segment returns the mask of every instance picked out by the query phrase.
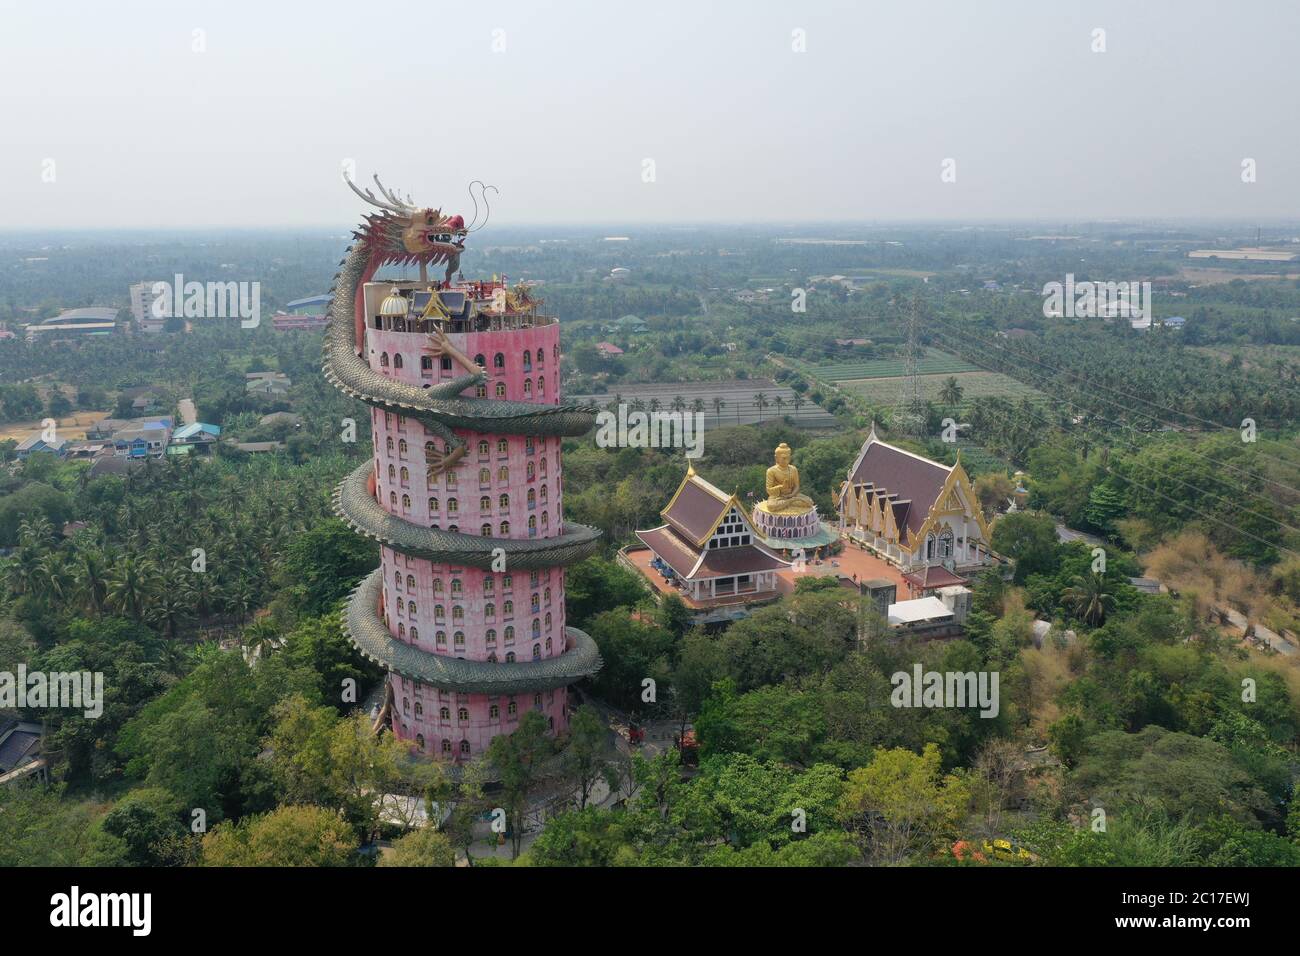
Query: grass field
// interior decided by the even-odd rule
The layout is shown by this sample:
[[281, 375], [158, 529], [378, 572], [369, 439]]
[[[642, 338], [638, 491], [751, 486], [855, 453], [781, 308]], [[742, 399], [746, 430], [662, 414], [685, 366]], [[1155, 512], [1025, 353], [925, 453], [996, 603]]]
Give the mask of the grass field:
[[[792, 363], [809, 375], [834, 384], [855, 384], [860, 380], [866, 380], [901, 376], [906, 373], [904, 361], [891, 359], [817, 365], [802, 363]], [[953, 355], [928, 348], [918, 361], [918, 372], [921, 376], [977, 371], [977, 367]]]
[[[794, 408], [795, 392], [768, 379], [751, 379], [714, 382], [697, 382], [622, 384], [613, 392], [589, 395], [565, 396], [573, 401], [592, 402], [603, 408], [619, 400], [630, 404], [639, 400], [647, 411], [651, 411], [650, 402], [657, 402], [656, 408], [669, 412], [680, 397], [688, 410], [692, 409], [697, 398], [702, 402], [703, 424], [706, 429], [723, 426], [751, 424], [789, 417], [797, 426], [813, 428], [831, 427], [837, 423], [834, 417], [808, 399], [801, 399], [799, 409]], [[755, 396], [761, 393], [769, 404], [763, 408], [759, 407]], [[722, 408], [714, 408], [715, 397], [723, 402]], [[775, 404], [778, 396], [782, 403], [780, 408]]]
[[[963, 372], [949, 374], [917, 376], [922, 399], [939, 403], [939, 394], [949, 377], [955, 377], [963, 390], [963, 398], [958, 407], [964, 410], [975, 398], [998, 397], [1016, 401], [1026, 396], [1032, 401], [1045, 400], [1046, 396], [1031, 386], [1026, 385], [1000, 373], [981, 371]], [[887, 405], [898, 400], [905, 378], [898, 376], [837, 383], [840, 388], [858, 396], [875, 405]]]
[[[963, 411], [975, 398], [1000, 397], [1015, 401], [1027, 396], [1032, 401], [1046, 400], [1042, 392], [1001, 373], [984, 371], [957, 356], [934, 349], [927, 349], [918, 362], [918, 382], [922, 399], [939, 403], [939, 394], [948, 377], [956, 378], [963, 390], [963, 398], [958, 408]], [[818, 365], [799, 363], [796, 367], [805, 374], [833, 385], [845, 392], [858, 396], [875, 405], [889, 405], [898, 399], [903, 386], [905, 366], [901, 360], [878, 360], [853, 363], [837, 363]]]

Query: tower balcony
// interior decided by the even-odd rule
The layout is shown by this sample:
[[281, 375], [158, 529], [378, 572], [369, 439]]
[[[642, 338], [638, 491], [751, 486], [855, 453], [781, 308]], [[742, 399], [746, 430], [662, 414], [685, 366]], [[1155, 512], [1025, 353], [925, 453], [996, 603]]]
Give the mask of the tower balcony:
[[544, 691], [564, 687], [598, 671], [602, 663], [596, 643], [578, 628], [566, 627], [566, 647], [562, 654], [538, 660], [507, 662], [475, 661], [428, 652], [401, 641], [392, 635], [377, 611], [383, 587], [383, 569], [376, 569], [353, 591], [344, 615], [344, 631], [363, 655], [391, 672], [421, 683], [466, 694], [502, 695]]

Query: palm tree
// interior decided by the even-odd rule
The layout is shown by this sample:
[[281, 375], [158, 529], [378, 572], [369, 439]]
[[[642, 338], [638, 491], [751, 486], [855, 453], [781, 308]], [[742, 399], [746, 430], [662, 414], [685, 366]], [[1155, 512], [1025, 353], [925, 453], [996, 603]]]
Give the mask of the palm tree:
[[683, 396], [680, 395], [676, 395], [671, 404], [671, 409], [675, 412], [681, 412], [685, 410], [687, 403]]
[[70, 580], [65, 561], [61, 554], [56, 551], [49, 551], [39, 560], [38, 569], [43, 585], [42, 589], [51, 602], [62, 603], [67, 596], [70, 589]]
[[939, 393], [940, 401], [946, 406], [950, 408], [954, 408], [961, 403], [964, 392], [963, 388], [955, 376], [949, 376], [943, 384]]
[[38, 591], [41, 580], [41, 554], [37, 549], [21, 546], [4, 566], [4, 576], [7, 589], [12, 595], [19, 596], [33, 594]]
[[157, 595], [152, 598], [145, 614], [147, 621], [160, 628], [164, 637], [170, 641], [175, 637], [179, 626], [193, 615], [193, 602], [182, 579], [170, 581], [158, 589]]
[[705, 403], [702, 397], [696, 397], [691, 403], [691, 408], [694, 413], [699, 414], [703, 412], [705, 408]]
[[256, 619], [244, 629], [241, 635], [241, 643], [249, 660], [265, 659], [279, 645], [280, 635], [278, 628], [268, 615]]
[[796, 392], [792, 398], [792, 402], [795, 412], [794, 418], [797, 420], [801, 407], [806, 403], [804, 398], [800, 394]]
[[218, 601], [218, 588], [215, 580], [208, 572], [196, 574], [195, 579], [187, 590], [192, 598], [195, 610], [200, 618], [206, 618], [211, 615]]
[[256, 596], [247, 581], [241, 579], [227, 592], [226, 601], [229, 610], [239, 622], [243, 622], [257, 605]]
[[77, 550], [73, 562], [72, 574], [81, 596], [82, 606], [92, 614], [98, 614], [105, 604], [108, 578], [107, 562], [103, 553], [96, 547], [87, 544]]
[[759, 411], [759, 421], [762, 422], [763, 418], [763, 412], [769, 404], [766, 394], [760, 391], [754, 395], [754, 403]]
[[107, 587], [106, 602], [111, 609], [131, 617], [137, 621], [141, 619], [151, 586], [155, 569], [149, 561], [140, 558], [128, 551], [121, 558], [114, 568]]
[[725, 400], [719, 396], [715, 396], [712, 400], [713, 407], [715, 412], [715, 417], [720, 425], [720, 417], [722, 410], [726, 404]]
[[787, 401], [782, 396], [778, 395], [773, 399], [773, 403], [777, 410], [778, 416], [780, 416]]
[[1117, 601], [1111, 590], [1111, 583], [1104, 575], [1091, 571], [1088, 575], [1076, 575], [1073, 579], [1073, 584], [1062, 593], [1062, 601], [1083, 621], [1093, 626], [1100, 626], [1105, 620], [1108, 611], [1113, 610]]

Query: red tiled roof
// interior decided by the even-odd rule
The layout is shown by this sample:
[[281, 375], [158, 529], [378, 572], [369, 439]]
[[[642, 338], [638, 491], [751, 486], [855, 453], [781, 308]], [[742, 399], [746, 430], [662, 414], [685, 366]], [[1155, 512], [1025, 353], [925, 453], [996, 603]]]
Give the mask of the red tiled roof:
[[873, 435], [866, 444], [850, 477], [852, 486], [870, 482], [879, 493], [895, 495], [894, 508], [895, 519], [901, 537], [905, 539], [907, 530], [918, 532], [949, 476], [951, 468], [883, 443]]
[[957, 585], [965, 585], [967, 581], [941, 565], [931, 565], [918, 572], [904, 573], [904, 579], [918, 588], [926, 590]]
[[688, 578], [699, 559], [700, 551], [669, 527], [666, 526], [646, 531], [634, 531], [635, 535], [673, 570], [679, 577]]
[[727, 548], [707, 550], [695, 577], [715, 577], [783, 569], [789, 566], [789, 562], [784, 561], [760, 546], [750, 545]]
[[694, 475], [686, 478], [674, 499], [662, 514], [668, 523], [693, 543], [699, 545], [718, 523], [729, 504], [729, 497], [719, 497], [720, 493]]
[[656, 529], [635, 532], [636, 536], [659, 557], [682, 579], [696, 579], [720, 577], [788, 568], [790, 564], [759, 545], [750, 545], [708, 550], [695, 547], [672, 528], [666, 526]]

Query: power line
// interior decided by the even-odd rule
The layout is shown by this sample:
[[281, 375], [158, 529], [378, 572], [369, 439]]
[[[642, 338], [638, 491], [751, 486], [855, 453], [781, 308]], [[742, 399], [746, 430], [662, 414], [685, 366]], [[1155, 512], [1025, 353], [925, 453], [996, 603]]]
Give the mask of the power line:
[[[1159, 496], [1177, 508], [1189, 511], [1207, 520], [1213, 521], [1236, 533], [1252, 539], [1267, 547], [1275, 549], [1300, 558], [1300, 553], [1280, 544], [1269, 541], [1213, 515], [1207, 514], [1194, 506], [1171, 498], [1156, 488], [1141, 484], [1113, 469], [1107, 463], [1102, 466], [1107, 475], [1113, 475], [1131, 485]], [[1027, 413], [1049, 427], [1058, 430], [1068, 439], [1077, 443], [1077, 439], [1062, 426], [1031, 411]], [[1155, 469], [1147, 465], [1147, 469], [1155, 474]], [[1273, 524], [1280, 524], [1274, 520]]]
[[[1300, 534], [1300, 529], [1278, 520], [1245, 507], [1239, 503], [1216, 493], [1208, 491], [1172, 475], [1165, 475], [1164, 477], [1169, 478], [1183, 486], [1196, 492], [1203, 497], [1210, 497], [1223, 502], [1245, 514], [1248, 514], [1281, 528]], [[1030, 411], [1029, 414], [1036, 419], [1053, 428], [1057, 429], [1063, 433], [1068, 434], [1064, 428], [1058, 424], [1051, 421]], [[1175, 504], [1194, 510], [1190, 505], [1178, 502], [1169, 498], [1154, 488], [1148, 488], [1148, 490], [1160, 495]], [[1116, 474], [1123, 480], [1132, 481], [1123, 475], [1116, 472], [1107, 465], [1104, 466], [1108, 474]], [[1140, 446], [1135, 443], [1120, 438], [1125, 444], [1134, 449], [1141, 450]], [[1087, 412], [1088, 410], [1074, 404], [1064, 399], [1060, 399], [1067, 404]], [[1094, 416], [1110, 424], [1116, 424], [1101, 416]], [[1248, 491], [1246, 492], [1267, 502], [1267, 499], [1261, 497], [1256, 493], [1252, 493]], [[1260, 541], [1271, 546], [1278, 547], [1278, 546], [1257, 538]], [[1151, 471], [1155, 474], [1155, 469], [1151, 466], [1145, 466]], [[980, 366], [987, 371], [997, 371], [995, 370]], [[968, 359], [975, 365], [980, 365], [976, 361]], [[1236, 529], [1243, 534], [1248, 534], [1250, 533]], [[1206, 517], [1212, 516], [1202, 515]]]
[[[1252, 480], [1266, 483], [1300, 496], [1300, 489], [1277, 480], [1251, 471], [1239, 468], [1228, 462], [1215, 462], [1217, 466]], [[1127, 428], [1136, 431], [1131, 424], [1118, 423], [1106, 418], [1092, 410], [1064, 399], [1059, 399], [1118, 428]], [[962, 345], [968, 343], [973, 338], [964, 330], [959, 333], [954, 327], [953, 334], [962, 336], [956, 345], [949, 343], [949, 347], [960, 354]], [[1177, 424], [1158, 418], [1147, 413], [1136, 412], [1146, 419], [1174, 429], [1181, 428]], [[987, 343], [1017, 357], [1027, 359], [1052, 370], [1052, 366], [1037, 361], [1025, 355], [1005, 349], [995, 343]], [[1256, 450], [1257, 455], [1277, 462], [1287, 467], [1300, 467], [1300, 464], [1288, 462], [1265, 454]], [[1128, 409], [1123, 403], [1099, 395], [1100, 400], [1121, 408]], [[1004, 371], [993, 369], [984, 369], [988, 371], [996, 371], [1000, 374], [1008, 374]], [[1070, 373], [1054, 369], [1058, 374], [1069, 375]], [[941, 334], [932, 329], [933, 334]], [[1041, 383], [1034, 386], [1041, 387]], [[1215, 426], [1225, 428], [1229, 426]]]
[[[1135, 400], [1170, 413], [1180, 415], [1198, 422], [1235, 433], [1240, 432], [1237, 427], [1221, 424], [1190, 413], [1173, 409], [1121, 390], [1089, 379], [1075, 372], [1059, 369], [1020, 351], [1011, 349], [990, 340], [986, 340], [989, 345], [1017, 358], [1027, 360], [1059, 374], [1068, 376], [1093, 387]], [[1295, 468], [1300, 467], [1300, 462], [1278, 458], [1257, 450], [1257, 455], [1285, 466]], [[1173, 427], [1180, 427], [1175, 424], [1145, 413], [1137, 412], [1149, 419]], [[951, 322], [940, 317], [940, 321], [947, 321], [954, 332], [959, 330]], [[1276, 444], [1286, 447], [1283, 443], [1271, 439]], [[1270, 480], [1261, 476], [1254, 476], [1261, 480]]]

